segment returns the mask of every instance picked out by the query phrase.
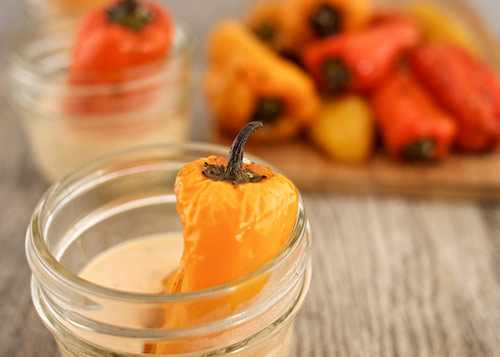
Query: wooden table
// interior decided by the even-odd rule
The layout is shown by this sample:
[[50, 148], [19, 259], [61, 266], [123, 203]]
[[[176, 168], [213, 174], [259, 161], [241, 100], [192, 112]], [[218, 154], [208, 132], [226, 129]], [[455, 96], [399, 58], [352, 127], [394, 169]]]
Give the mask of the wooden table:
[[[430, 356], [500, 356], [500, 203], [484, 203], [469, 201], [443, 201], [395, 197], [343, 196], [306, 193], [304, 198], [314, 232], [314, 246], [313, 250], [314, 276], [309, 297], [296, 322], [296, 356], [305, 357], [337, 356], [341, 357]], [[34, 171], [18, 120], [3, 95], [9, 90], [6, 81], [2, 76], [0, 85], [0, 357], [51, 357], [57, 355], [55, 343], [41, 323], [32, 306], [29, 290], [29, 272], [24, 255], [24, 235], [32, 210], [46, 187]], [[0, 48], [4, 54], [6, 42], [21, 17], [18, 3], [12, 0], [0, 4]], [[228, 1], [223, 11], [236, 11], [239, 6], [236, 1]], [[5, 60], [1, 58], [2, 74], [5, 68]], [[208, 26], [204, 16], [204, 22], [199, 26]]]

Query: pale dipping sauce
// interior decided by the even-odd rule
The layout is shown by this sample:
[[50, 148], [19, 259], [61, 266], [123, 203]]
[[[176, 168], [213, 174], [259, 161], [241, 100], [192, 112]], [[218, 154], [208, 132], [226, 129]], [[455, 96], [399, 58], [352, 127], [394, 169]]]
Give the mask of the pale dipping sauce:
[[183, 249], [182, 233], [172, 233], [155, 235], [135, 239], [122, 243], [103, 252], [90, 261], [82, 270], [79, 275], [83, 278], [96, 284], [109, 288], [128, 292], [157, 294], [162, 292], [164, 287], [163, 280], [178, 267]]

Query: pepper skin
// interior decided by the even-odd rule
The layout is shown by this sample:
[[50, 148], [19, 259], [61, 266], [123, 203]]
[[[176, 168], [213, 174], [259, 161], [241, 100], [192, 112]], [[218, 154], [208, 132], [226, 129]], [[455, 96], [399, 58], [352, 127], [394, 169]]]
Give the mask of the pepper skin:
[[412, 56], [411, 65], [415, 73], [441, 105], [453, 115], [458, 125], [458, 132], [456, 144], [459, 149], [472, 152], [488, 151], [495, 148], [500, 140], [500, 84], [495, 74], [477, 59], [473, 57], [459, 46], [444, 43], [426, 45], [419, 48]]
[[[123, 70], [151, 63], [165, 57], [168, 53], [171, 47], [173, 39], [173, 22], [170, 16], [162, 6], [153, 3], [130, 0], [122, 0], [115, 3], [110, 7], [91, 10], [82, 20], [77, 33], [73, 55], [70, 67], [70, 73], [73, 83], [86, 83], [88, 79], [93, 83], [101, 83], [118, 82], [123, 80]], [[85, 74], [91, 75], [91, 79], [83, 78]]]
[[[294, 226], [298, 204], [297, 192], [293, 184], [281, 174], [274, 173], [270, 168], [255, 164], [242, 164], [243, 146], [235, 141], [229, 163], [221, 157], [201, 158], [185, 165], [179, 172], [176, 179], [175, 188], [177, 207], [183, 226], [185, 244], [178, 275], [181, 279], [175, 283], [183, 293], [216, 286], [243, 276], [258, 268], [278, 253], [288, 239]], [[254, 122], [247, 126], [248, 130], [255, 130], [259, 125]], [[229, 173], [234, 168], [235, 173]]]
[[[280, 174], [274, 173], [271, 168], [253, 163], [243, 164], [243, 148], [250, 134], [263, 125], [259, 122], [251, 122], [242, 130], [233, 143], [228, 160], [221, 157], [213, 156], [198, 159], [185, 165], [178, 173], [175, 184], [175, 192], [177, 200], [177, 210], [181, 219], [184, 237], [184, 248], [180, 264], [174, 279], [167, 279], [166, 292], [175, 293], [191, 292], [214, 287], [229, 283], [254, 271], [276, 256], [285, 245], [290, 237], [294, 228], [298, 209], [298, 193], [293, 183]], [[208, 322], [210, 318], [227, 314], [257, 294], [267, 281], [268, 275], [259, 275], [230, 293], [207, 301], [195, 302], [166, 311], [164, 315], [163, 327], [176, 328], [195, 325], [201, 322]], [[145, 352], [158, 354], [187, 353], [192, 346], [187, 342], [166, 344], [145, 344]]]
[[364, 91], [372, 89], [389, 75], [393, 70], [399, 58], [418, 44], [420, 37], [420, 31], [414, 22], [403, 17], [389, 16], [363, 31], [343, 34], [323, 40], [312, 43], [305, 48], [302, 55], [302, 62], [315, 79], [319, 88], [324, 91], [335, 94], [345, 90]]
[[66, 114], [78, 116], [114, 114], [137, 110], [148, 106], [154, 98], [155, 88], [142, 87], [138, 89], [120, 86], [120, 83], [154, 75], [162, 71], [164, 63], [161, 59], [167, 56], [172, 45], [173, 27], [172, 19], [166, 10], [154, 3], [131, 0], [124, 0], [113, 3], [110, 7], [92, 10], [82, 19], [77, 34], [69, 71], [68, 87], [79, 87], [85, 91], [85, 85], [113, 84], [113, 87], [98, 94], [79, 95], [77, 90], [64, 98], [63, 110]]
[[372, 0], [290, 0], [290, 4], [285, 7], [285, 17], [287, 21], [287, 29], [289, 36], [293, 41], [293, 48], [299, 53], [305, 45], [312, 41], [316, 40], [347, 31], [355, 31], [364, 28], [369, 22], [372, 16], [373, 10]]
[[470, 53], [477, 57], [482, 57], [484, 50], [467, 26], [460, 21], [460, 18], [456, 17], [446, 6], [430, 0], [416, 1], [409, 5], [409, 12], [413, 18], [417, 21], [423, 31], [423, 36], [426, 42], [438, 43], [443, 42], [453, 43], [460, 46], [465, 49]]
[[291, 45], [291, 40], [287, 26], [286, 19], [284, 15], [285, 8], [287, 4], [285, 1], [269, 0], [264, 0], [258, 1], [248, 10], [245, 21], [247, 25], [261, 41], [265, 43], [271, 48], [277, 52], [285, 55], [292, 54]]
[[209, 64], [204, 75], [204, 89], [208, 103], [220, 128], [227, 133], [233, 135], [243, 126], [253, 120], [261, 120], [267, 125], [255, 134], [255, 138], [270, 141], [295, 138], [301, 129], [308, 126], [314, 118], [319, 107], [319, 101], [313, 81], [294, 64], [280, 57], [267, 46], [261, 42], [245, 27], [234, 21], [226, 20], [219, 24], [214, 30], [208, 42], [208, 54]]
[[373, 152], [374, 144], [374, 120], [372, 111], [368, 103], [363, 97], [356, 95], [352, 95], [335, 100], [326, 102], [321, 110], [317, 118], [311, 126], [309, 134], [314, 143], [335, 160], [347, 163], [358, 163], [366, 161]]
[[372, 102], [378, 124], [381, 130], [386, 151], [393, 157], [414, 161], [439, 160], [447, 156], [452, 145], [456, 132], [456, 125], [453, 118], [441, 109], [437, 105], [430, 96], [416, 80], [413, 76], [405, 72], [396, 72], [373, 92]]

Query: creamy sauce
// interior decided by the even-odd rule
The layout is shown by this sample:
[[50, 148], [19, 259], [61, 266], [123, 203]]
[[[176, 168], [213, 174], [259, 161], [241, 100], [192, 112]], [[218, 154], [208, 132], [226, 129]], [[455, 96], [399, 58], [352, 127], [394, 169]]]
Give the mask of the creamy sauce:
[[182, 237], [180, 233], [172, 233], [149, 236], [125, 242], [103, 252], [90, 261], [82, 270], [79, 275], [83, 278], [96, 284], [109, 288], [128, 292], [157, 294], [163, 292], [163, 280], [178, 267], [183, 248]]

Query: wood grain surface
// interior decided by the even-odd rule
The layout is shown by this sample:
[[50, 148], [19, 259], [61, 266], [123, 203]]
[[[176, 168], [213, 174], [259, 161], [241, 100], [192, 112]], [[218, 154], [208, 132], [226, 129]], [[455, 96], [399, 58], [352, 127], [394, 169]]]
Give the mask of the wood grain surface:
[[[481, 203], [477, 201], [424, 199], [306, 193], [304, 199], [313, 230], [313, 253], [314, 275], [310, 293], [295, 325], [296, 336], [294, 357], [383, 357], [428, 356], [465, 357], [500, 356], [500, 202]], [[1, 58], [0, 101], [0, 357], [57, 357], [55, 343], [36, 315], [29, 294], [29, 272], [24, 255], [24, 235], [33, 208], [46, 187], [34, 170], [17, 116], [8, 105], [4, 95], [9, 91], [5, 76], [5, 59]], [[0, 2], [0, 50], [4, 53], [9, 34], [22, 22], [18, 1], [10, 0]], [[209, 22], [210, 13], [237, 11], [238, 1], [213, 0], [213, 7], [203, 15], [203, 26]], [[202, 119], [203, 109], [199, 105], [197, 120]]]

